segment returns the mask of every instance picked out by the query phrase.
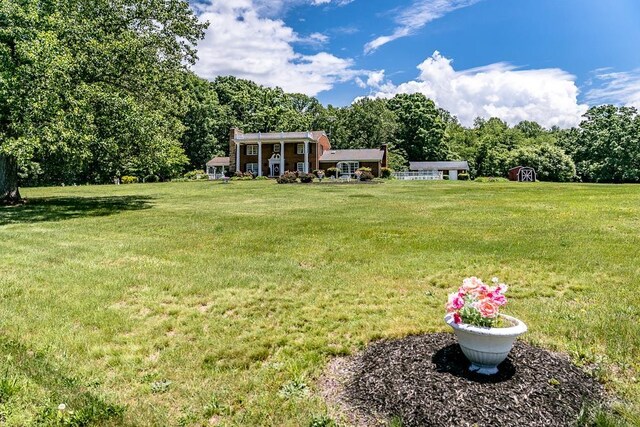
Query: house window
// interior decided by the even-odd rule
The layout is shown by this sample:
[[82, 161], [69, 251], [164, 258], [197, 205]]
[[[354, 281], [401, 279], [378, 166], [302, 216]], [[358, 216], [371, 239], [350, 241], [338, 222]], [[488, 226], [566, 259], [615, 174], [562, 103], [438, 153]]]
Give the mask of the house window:
[[210, 174], [214, 174], [215, 172], [215, 168], [213, 167], [209, 167], [208, 169], [208, 173]]
[[246, 172], [249, 172], [255, 175], [257, 175], [258, 171], [258, 163], [247, 163], [246, 166]]
[[281, 148], [280, 144], [275, 144], [273, 148], [273, 152], [276, 153], [280, 153], [280, 148]]
[[305, 163], [303, 162], [298, 162], [297, 165], [297, 172], [304, 172]]
[[353, 162], [342, 162], [338, 164], [338, 168], [340, 169], [340, 173], [343, 174], [353, 175], [359, 167], [359, 162], [355, 161], [351, 161]]
[[258, 155], [258, 145], [247, 145], [247, 147], [246, 154], [250, 156], [254, 156]]
[[305, 145], [303, 144], [297, 144], [297, 154], [305, 154], [304, 149]]

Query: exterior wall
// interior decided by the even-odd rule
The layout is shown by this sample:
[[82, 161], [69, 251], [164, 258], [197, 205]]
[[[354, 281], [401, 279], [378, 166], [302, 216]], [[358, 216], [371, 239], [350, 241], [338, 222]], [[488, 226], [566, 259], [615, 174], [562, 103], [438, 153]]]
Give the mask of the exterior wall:
[[376, 177], [380, 177], [380, 162], [360, 162], [360, 167], [364, 167], [371, 168], [373, 176]]
[[[359, 167], [364, 167], [371, 168], [372, 172], [371, 173], [376, 177], [380, 177], [381, 169], [381, 162], [365, 162], [359, 161]], [[338, 162], [321, 162], [320, 168], [326, 171], [329, 168], [336, 168]]]
[[[297, 162], [304, 162], [305, 154], [297, 154], [297, 145], [305, 142], [285, 142], [284, 147], [284, 157], [285, 163], [283, 173], [286, 171], [297, 171]], [[262, 143], [262, 176], [269, 176], [269, 160], [274, 153], [274, 145], [280, 145], [280, 142], [274, 143]], [[240, 146], [240, 171], [245, 172], [248, 163], [258, 163], [258, 155], [247, 155], [247, 145], [259, 145], [250, 143], [242, 143]], [[310, 173], [317, 168], [319, 156], [316, 143], [311, 141], [309, 144], [309, 164], [308, 169]], [[235, 171], [235, 157], [229, 160], [232, 165], [230, 170]], [[283, 157], [283, 152], [279, 154]], [[233, 155], [235, 155], [235, 147]]]

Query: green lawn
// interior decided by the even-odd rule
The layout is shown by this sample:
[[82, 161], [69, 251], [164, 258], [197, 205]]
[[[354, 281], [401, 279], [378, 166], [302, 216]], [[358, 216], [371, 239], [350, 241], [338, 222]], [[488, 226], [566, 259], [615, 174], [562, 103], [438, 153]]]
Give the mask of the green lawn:
[[566, 352], [606, 382], [626, 403], [620, 408], [632, 423], [640, 409], [640, 186], [440, 182], [393, 182], [377, 185], [280, 185], [270, 182], [207, 182], [22, 189], [30, 204], [20, 207], [0, 207], [0, 421], [3, 425], [50, 424], [58, 415], [58, 404], [67, 404], [67, 421], [87, 421], [96, 425], [306, 425], [327, 410], [316, 394], [315, 382], [331, 356], [350, 354], [375, 339], [446, 330], [442, 319], [446, 297], [466, 276], [499, 277], [510, 284], [508, 312], [524, 320], [531, 330], [523, 339], [550, 349]]

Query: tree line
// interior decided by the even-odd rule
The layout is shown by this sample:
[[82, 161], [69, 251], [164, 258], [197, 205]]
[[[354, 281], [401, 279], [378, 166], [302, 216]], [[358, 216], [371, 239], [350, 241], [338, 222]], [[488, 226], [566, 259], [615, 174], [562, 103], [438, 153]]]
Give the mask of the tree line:
[[469, 160], [472, 176], [504, 176], [509, 168], [520, 164], [536, 167], [540, 180], [600, 182], [640, 182], [640, 117], [634, 108], [610, 106], [591, 107], [577, 129], [546, 129], [534, 122], [523, 122], [511, 127], [498, 118], [477, 119], [472, 127], [462, 126], [457, 119], [421, 94], [401, 94], [389, 99], [363, 98], [346, 107], [323, 106], [316, 98], [267, 87], [232, 77], [220, 77], [209, 83], [189, 70], [196, 60], [196, 46], [207, 24], [200, 23], [185, 0], [0, 0], [0, 201], [19, 201], [18, 185], [43, 185], [108, 183], [121, 176], [156, 176], [165, 180], [202, 167], [213, 155], [228, 155], [228, 131], [235, 126], [247, 132], [326, 130], [334, 148], [373, 148], [385, 143], [391, 148], [391, 168], [402, 170], [409, 160]]

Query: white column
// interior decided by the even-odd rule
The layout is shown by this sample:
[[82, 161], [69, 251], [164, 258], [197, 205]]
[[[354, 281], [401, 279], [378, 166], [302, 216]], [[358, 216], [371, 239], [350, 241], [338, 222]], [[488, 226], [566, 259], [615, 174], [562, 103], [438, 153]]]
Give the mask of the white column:
[[284, 174], [285, 170], [285, 165], [284, 146], [284, 141], [281, 141], [280, 144], [280, 175]]
[[260, 140], [258, 143], [258, 176], [262, 176], [262, 144]]
[[240, 145], [237, 141], [235, 144], [236, 146], [236, 172], [240, 171]]
[[305, 141], [304, 148], [304, 163], [305, 161], [304, 167], [304, 171], [305, 173], [309, 173], [309, 164], [308, 166], [309, 160], [309, 142], [307, 141]]

